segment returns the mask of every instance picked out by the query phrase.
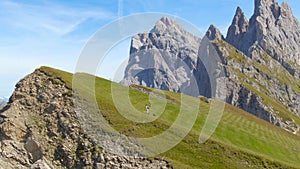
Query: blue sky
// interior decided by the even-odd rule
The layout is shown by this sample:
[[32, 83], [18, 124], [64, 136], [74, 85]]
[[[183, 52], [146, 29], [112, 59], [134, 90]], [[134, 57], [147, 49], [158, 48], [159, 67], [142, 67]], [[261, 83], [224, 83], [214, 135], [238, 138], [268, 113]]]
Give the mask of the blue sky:
[[[77, 0], [62, 1], [54, 0], [34, 0], [22, 1], [0, 0], [0, 56], [1, 60], [0, 65], [0, 96], [10, 96], [14, 88], [14, 86], [20, 79], [40, 66], [45, 65], [73, 72], [80, 53], [88, 39], [98, 30], [102, 27], [121, 17], [136, 13], [151, 12], [160, 12], [178, 16], [194, 24], [201, 32], [205, 33], [210, 24], [214, 24], [225, 34], [227, 29], [231, 22], [237, 6], [241, 6], [248, 18], [252, 15], [254, 0], [176, 0], [85, 0], [87, 1]], [[99, 74], [109, 79], [112, 75], [112, 69], [128, 56], [128, 50], [130, 39], [128, 39], [113, 49], [106, 58]], [[297, 18], [300, 19], [300, 3], [296, 0], [287, 0], [291, 6]], [[281, 3], [283, 0], [277, 1]]]

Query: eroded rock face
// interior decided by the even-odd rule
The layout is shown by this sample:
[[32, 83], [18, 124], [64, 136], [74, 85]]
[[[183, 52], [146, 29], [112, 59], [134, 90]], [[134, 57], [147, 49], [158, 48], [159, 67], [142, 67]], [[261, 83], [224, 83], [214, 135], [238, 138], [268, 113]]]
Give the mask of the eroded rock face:
[[[39, 168], [43, 169], [70, 168], [154, 168], [160, 167], [171, 168], [167, 161], [158, 159], [150, 160], [144, 158], [119, 156], [105, 152], [101, 147], [96, 145], [94, 140], [89, 137], [82, 128], [74, 108], [71, 89], [67, 88], [64, 82], [59, 79], [54, 78], [39, 69], [21, 80], [17, 85], [8, 105], [1, 111], [0, 132], [0, 168], [4, 166], [5, 169], [16, 168]], [[112, 144], [115, 140], [107, 139], [105, 143]]]
[[242, 45], [241, 39], [243, 39], [243, 37], [248, 30], [249, 23], [244, 13], [240, 7], [238, 7], [235, 14], [234, 18], [231, 25], [228, 30], [227, 34], [226, 41], [231, 44], [238, 48]]
[[[300, 97], [295, 87], [298, 82], [295, 83], [291, 81], [298, 81], [300, 68], [299, 65], [300, 43], [300, 25], [298, 21], [294, 16], [290, 7], [287, 2], [283, 2], [280, 6], [275, 0], [255, 0], [255, 8], [254, 13], [249, 22], [249, 24], [240, 7], [237, 10], [235, 16], [227, 34], [226, 41], [251, 58], [258, 64], [271, 68], [273, 73], [269, 74], [262, 68], [252, 66], [258, 70], [258, 74], [254, 76], [255, 71], [250, 71], [249, 67], [246, 72], [240, 65], [238, 70], [247, 76], [247, 73], [251, 72], [250, 76], [258, 80], [261, 85], [264, 85], [271, 100], [275, 100], [284, 106], [286, 110], [300, 116], [299, 112], [300, 108], [297, 103], [300, 101]], [[249, 112], [255, 112], [255, 108], [262, 108], [269, 114], [273, 116], [269, 121], [291, 132], [296, 133], [299, 131], [299, 124], [297, 125], [293, 120], [283, 120], [277, 116], [278, 113], [274, 107], [260, 101], [263, 106], [254, 106], [251, 108], [242, 108]], [[283, 77], [290, 77], [291, 74], [296, 79], [285, 81]], [[259, 87], [252, 84], [252, 87], [257, 88]], [[237, 68], [236, 63], [235, 63], [233, 68]]]
[[153, 29], [148, 33], [144, 33], [133, 36], [131, 43], [130, 56], [129, 62], [126, 69], [124, 79], [122, 83], [127, 85], [136, 84], [142, 85], [150, 87], [179, 92], [192, 83], [192, 75], [197, 63], [198, 48], [201, 40], [188, 32], [175, 22], [167, 17], [163, 17], [158, 21]]
[[[226, 41], [260, 64], [272, 68], [275, 74], [281, 72], [280, 77], [272, 77], [266, 74], [262, 77], [257, 76], [253, 78], [263, 82], [265, 87], [269, 90], [269, 95], [271, 99], [280, 100], [281, 104], [287, 107], [288, 110], [299, 116], [300, 107], [295, 103], [300, 99], [299, 95], [291, 81], [286, 81], [282, 80], [283, 76], [293, 76], [297, 79], [299, 79], [299, 72], [300, 68], [299, 65], [300, 43], [300, 25], [298, 20], [294, 16], [290, 7], [287, 2], [283, 2], [280, 6], [275, 0], [255, 0], [255, 11], [248, 24], [242, 11], [239, 7], [227, 34]], [[265, 81], [267, 76], [268, 81], [272, 81], [270, 84]], [[262, 70], [260, 70], [259, 74], [263, 74]], [[273, 68], [275, 67], [279, 68], [276, 70]], [[285, 70], [281, 70], [283, 66]]]
[[288, 71], [292, 75], [299, 78], [299, 68], [295, 68], [300, 65], [300, 25], [298, 20], [294, 16], [290, 7], [287, 2], [283, 2], [281, 6], [274, 0], [255, 0], [255, 10], [253, 15], [250, 20], [249, 25], [245, 21], [245, 16], [242, 15], [239, 8], [235, 17], [232, 24], [229, 29], [226, 39], [228, 42], [247, 55], [251, 57], [259, 57], [252, 51], [259, 49], [263, 50], [267, 52], [267, 54], [271, 56], [282, 64]]
[[210, 25], [210, 26], [207, 32], [206, 33], [206, 37], [210, 40], [225, 40], [224, 36], [222, 34], [219, 29], [214, 26], [215, 25]]
[[[224, 84], [226, 95], [226, 102], [242, 109], [256, 116], [282, 128], [292, 133], [297, 134], [300, 128], [300, 125], [296, 123], [294, 118], [285, 119], [278, 114], [290, 112], [300, 117], [299, 111], [300, 107], [298, 103], [300, 100], [300, 94], [290, 87], [292, 84], [284, 84], [281, 80], [281, 76], [276, 74], [275, 71], [279, 72], [283, 74], [287, 72], [280, 63], [273, 59], [264, 52], [264, 57], [259, 60], [253, 59], [248, 57], [229, 44], [223, 41], [213, 42], [216, 48], [222, 58], [225, 65], [226, 81]], [[275, 108], [274, 105], [280, 105], [281, 109], [279, 112], [279, 107]], [[289, 74], [289, 79], [293, 79], [295, 78]], [[266, 65], [268, 61], [269, 66]], [[266, 70], [270, 68], [267, 72]]]

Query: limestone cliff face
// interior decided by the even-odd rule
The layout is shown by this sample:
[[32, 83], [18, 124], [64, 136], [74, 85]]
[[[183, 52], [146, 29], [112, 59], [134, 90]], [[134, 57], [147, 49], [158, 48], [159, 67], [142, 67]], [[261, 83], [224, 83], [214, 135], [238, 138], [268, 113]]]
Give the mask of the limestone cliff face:
[[[300, 124], [295, 122], [300, 118], [299, 112], [300, 108], [298, 104], [300, 100], [300, 93], [296, 91], [295, 85], [300, 82], [295, 77], [291, 76], [283, 66], [270, 56], [265, 53], [260, 60], [252, 59], [248, 57], [229, 44], [223, 41], [215, 41], [213, 43], [223, 59], [226, 73], [226, 82], [224, 83], [226, 95], [226, 102], [242, 109], [286, 130], [295, 134], [299, 133]], [[287, 83], [286, 81], [285, 83], [281, 76], [286, 76]], [[296, 114], [299, 117], [294, 117], [290, 114]]]
[[166, 17], [162, 17], [156, 24], [152, 30], [148, 33], [143, 33], [133, 36], [131, 43], [130, 56], [129, 62], [125, 72], [125, 76], [122, 83], [127, 85], [134, 84], [138, 84], [150, 87], [179, 92], [192, 83], [192, 75], [197, 63], [198, 48], [201, 40], [188, 32], [181, 26], [172, 20]]
[[[290, 7], [287, 2], [283, 2], [280, 6], [275, 0], [255, 0], [255, 8], [254, 13], [249, 22], [248, 22], [241, 9], [239, 7], [237, 10], [231, 26], [230, 26], [227, 34], [226, 41], [251, 58], [254, 63], [253, 67], [258, 70], [259, 75], [249, 75], [258, 80], [261, 86], [265, 86], [263, 90], [270, 98], [282, 105], [286, 112], [291, 112], [299, 116], [300, 107], [297, 103], [300, 101], [299, 90], [299, 73], [300, 69], [299, 65], [300, 53], [300, 25], [298, 20], [294, 16]], [[290, 125], [290, 127], [282, 127], [295, 133], [299, 130], [298, 127], [300, 124], [295, 125], [292, 119], [276, 125], [283, 126]], [[265, 110], [274, 115], [279, 114], [274, 107], [264, 103]], [[240, 69], [240, 70], [246, 76], [249, 71], [242, 71], [244, 69]], [[255, 88], [259, 88], [260, 87], [251, 85]]]
[[298, 20], [294, 16], [290, 7], [287, 2], [283, 2], [280, 6], [275, 0], [255, 0], [255, 8], [253, 16], [251, 18], [249, 23], [243, 14], [240, 8], [238, 8], [236, 14], [230, 27], [226, 39], [227, 41], [248, 56], [253, 57], [258, 57], [256, 51], [258, 49], [265, 51], [269, 55], [282, 64], [288, 71], [292, 75], [299, 78], [300, 52], [300, 25]]
[[[60, 168], [96, 168], [100, 169], [105, 168], [151, 168], [164, 167], [168, 168], [168, 164], [166, 161], [157, 159], [151, 160], [144, 158], [123, 157], [105, 152], [102, 148], [96, 145], [94, 140], [82, 129], [73, 105], [72, 92], [61, 79], [53, 77], [41, 69], [37, 69], [35, 72], [27, 76], [18, 83], [9, 103], [0, 113], [0, 169], [27, 168], [55, 169]], [[115, 141], [107, 139], [107, 145]]]

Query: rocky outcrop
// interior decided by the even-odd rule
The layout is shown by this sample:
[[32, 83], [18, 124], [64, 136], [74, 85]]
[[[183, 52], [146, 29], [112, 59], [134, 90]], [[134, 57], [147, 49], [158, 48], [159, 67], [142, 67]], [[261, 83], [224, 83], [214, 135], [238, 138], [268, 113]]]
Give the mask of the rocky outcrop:
[[[151, 160], [140, 157], [126, 157], [108, 153], [95, 143], [95, 142], [82, 128], [74, 108], [72, 96], [72, 92], [61, 79], [53, 77], [41, 69], [37, 70], [23, 79], [16, 85], [16, 89], [10, 99], [10, 103], [1, 111], [0, 118], [0, 168], [10, 169], [11, 168], [40, 168], [45, 169], [54, 168], [112, 168], [171, 168], [168, 162], [164, 160], [156, 159]], [[112, 144], [116, 140], [107, 140], [107, 144]]]
[[130, 54], [130, 58], [125, 73], [124, 79], [122, 83], [127, 85], [136, 84], [178, 92], [180, 92], [192, 83], [193, 71], [195, 69], [197, 62], [198, 48], [201, 40], [188, 32], [181, 26], [169, 18], [163, 16], [156, 24], [152, 30], [148, 33], [144, 33], [133, 36], [131, 43]]
[[[281, 64], [265, 53], [263, 57], [259, 60], [251, 59], [232, 46], [223, 41], [213, 42], [213, 43], [222, 58], [225, 65], [226, 81], [224, 84], [226, 89], [226, 102], [242, 109], [256, 116], [295, 134], [299, 132], [300, 124], [296, 123], [300, 116], [299, 112], [300, 108], [297, 103], [300, 101], [300, 96], [298, 92], [291, 88], [291, 86], [297, 85], [297, 81], [293, 76], [289, 75], [287, 71], [283, 68]], [[281, 76], [286, 74], [286, 80], [290, 82], [289, 84], [284, 84]], [[293, 113], [299, 117], [290, 116], [289, 113]], [[281, 73], [279, 74], [275, 73], [276, 71]]]
[[238, 7], [235, 14], [234, 18], [231, 25], [228, 30], [226, 38], [226, 41], [239, 49], [243, 44], [242, 40], [245, 34], [248, 30], [249, 23], [244, 13], [240, 7]]
[[[276, 100], [285, 107], [286, 110], [300, 116], [299, 112], [300, 108], [296, 102], [300, 102], [300, 97], [297, 91], [299, 79], [300, 40], [300, 25], [297, 19], [294, 17], [291, 9], [287, 2], [283, 2], [281, 6], [274, 0], [255, 0], [255, 9], [253, 15], [248, 23], [241, 9], [239, 7], [227, 34], [226, 41], [257, 62], [262, 66], [255, 68], [261, 71], [258, 73], [263, 76], [254, 76], [253, 78], [258, 79], [263, 86], [266, 86], [266, 92], [272, 100]], [[297, 125], [292, 124], [290, 129], [286, 124], [295, 123], [291, 119], [281, 123], [279, 121], [278, 125], [294, 133], [298, 131], [299, 124]], [[267, 106], [264, 104], [267, 111], [277, 117], [275, 108], [266, 108], [271, 106]], [[265, 70], [270, 68], [269, 73]], [[269, 68], [262, 69], [264, 66]], [[290, 75], [294, 76], [296, 78], [292, 78]], [[250, 71], [245, 71], [244, 74]]]
[[300, 52], [300, 25], [298, 20], [294, 16], [290, 7], [287, 2], [283, 2], [281, 6], [274, 0], [255, 0], [255, 10], [253, 15], [250, 20], [249, 26], [246, 21], [244, 23], [245, 18], [241, 12], [240, 8], [237, 11], [237, 13], [230, 27], [226, 38], [227, 42], [228, 42], [244, 53], [250, 57], [258, 57], [254, 51], [260, 49], [264, 51], [275, 59], [284, 66], [287, 71], [292, 75], [299, 78]]
[[219, 29], [214, 26], [215, 25], [210, 25], [210, 26], [207, 32], [206, 33], [206, 37], [210, 40], [225, 40], [224, 36], [222, 34]]

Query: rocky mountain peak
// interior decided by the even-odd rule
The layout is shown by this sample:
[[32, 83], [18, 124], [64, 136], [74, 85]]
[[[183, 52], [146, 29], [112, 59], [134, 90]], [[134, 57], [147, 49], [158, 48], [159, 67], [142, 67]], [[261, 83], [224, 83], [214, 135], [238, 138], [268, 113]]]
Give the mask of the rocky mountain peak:
[[210, 40], [225, 40], [225, 39], [220, 30], [213, 25], [210, 25], [210, 26], [207, 32], [206, 33], [206, 37]]
[[239, 32], [246, 32], [249, 24], [248, 20], [244, 13], [240, 7], [237, 7], [235, 15], [232, 23], [238, 26], [239, 30]]
[[289, 18], [289, 19], [294, 21], [292, 22], [298, 22], [298, 21], [294, 16], [292, 10], [290, 6], [287, 2], [282, 2], [281, 7], [281, 16], [284, 18]]
[[229, 43], [234, 45], [235, 46], [239, 45], [240, 41], [240, 40], [248, 30], [249, 23], [247, 18], [246, 17], [244, 13], [240, 7], [238, 7], [235, 14], [234, 18], [231, 25], [228, 30], [226, 39]]
[[161, 19], [157, 21], [154, 27], [150, 32], [152, 33], [161, 34], [174, 34], [175, 32], [179, 34], [181, 33], [185, 33], [185, 31], [183, 27], [173, 20], [167, 17], [162, 17]]
[[163, 23], [168, 26], [172, 25], [177, 24], [176, 22], [169, 18], [164, 16], [164, 17], [161, 18], [157, 23], [157, 24], [162, 23]]
[[248, 20], [244, 13], [240, 7], [237, 7], [237, 8], [233, 22], [235, 24], [238, 26], [240, 34], [241, 33], [246, 32], [248, 28], [249, 24]]
[[280, 14], [280, 9], [279, 4], [275, 1], [277, 0], [255, 0], [254, 15], [258, 16], [259, 15], [263, 15], [267, 13], [271, 10], [274, 15], [278, 17]]
[[283, 11], [288, 11], [292, 13], [292, 10], [289, 4], [285, 1], [283, 3], [282, 1], [281, 7], [285, 10]]
[[[244, 25], [245, 29], [241, 29], [241, 25], [238, 24], [243, 22], [241, 9], [238, 9], [234, 18], [232, 24], [229, 28], [227, 35], [226, 40], [235, 47], [250, 57], [254, 57], [259, 58], [258, 53], [266, 53], [272, 57], [284, 66], [289, 73], [294, 76], [300, 78], [299, 72], [296, 67], [300, 65], [300, 25], [298, 20], [294, 16], [290, 7], [287, 2], [282, 3], [281, 7], [275, 0], [255, 0], [255, 8], [254, 13], [250, 20], [248, 27], [246, 22]], [[257, 50], [261, 51], [263, 52], [257, 52]]]
[[191, 83], [191, 79], [192, 73], [196, 66], [197, 62], [199, 45], [201, 39], [190, 33], [172, 19], [163, 16], [161, 19], [157, 21], [153, 29], [148, 33], [141, 33], [133, 36], [131, 43], [130, 56], [128, 64], [125, 71], [125, 75], [122, 83], [126, 85], [136, 84], [150, 87], [179, 92], [183, 88]]

